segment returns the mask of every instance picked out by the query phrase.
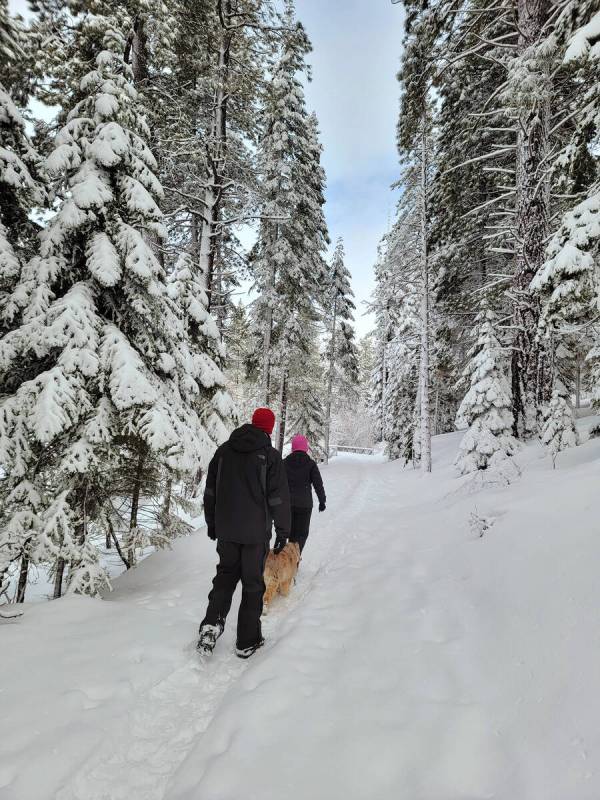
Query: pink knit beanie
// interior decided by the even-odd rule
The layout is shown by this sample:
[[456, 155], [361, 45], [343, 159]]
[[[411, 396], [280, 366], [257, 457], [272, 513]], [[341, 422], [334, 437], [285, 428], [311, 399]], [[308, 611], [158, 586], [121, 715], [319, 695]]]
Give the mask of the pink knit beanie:
[[309, 449], [309, 444], [307, 438], [302, 435], [298, 434], [293, 437], [291, 442], [292, 448], [292, 452], [301, 451], [306, 453]]

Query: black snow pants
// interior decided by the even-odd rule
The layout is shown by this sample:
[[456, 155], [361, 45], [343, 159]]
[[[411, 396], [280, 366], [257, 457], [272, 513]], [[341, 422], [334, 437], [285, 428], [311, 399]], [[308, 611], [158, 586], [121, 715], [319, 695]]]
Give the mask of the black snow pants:
[[292, 506], [291, 511], [291, 528], [290, 541], [299, 543], [300, 553], [304, 549], [309, 533], [312, 508], [308, 508]]
[[210, 595], [206, 615], [200, 627], [205, 624], [224, 626], [238, 582], [242, 581], [242, 596], [238, 614], [237, 635], [237, 648], [244, 649], [253, 646], [259, 642], [262, 636], [260, 619], [263, 608], [263, 598], [265, 587], [263, 576], [266, 558], [269, 551], [269, 545], [267, 541], [257, 544], [242, 544], [225, 541], [217, 541], [217, 552], [220, 559]]

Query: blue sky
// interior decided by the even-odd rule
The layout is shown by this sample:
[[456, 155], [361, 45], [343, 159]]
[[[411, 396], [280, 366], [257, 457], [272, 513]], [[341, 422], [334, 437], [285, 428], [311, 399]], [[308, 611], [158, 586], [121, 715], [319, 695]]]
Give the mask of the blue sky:
[[346, 243], [347, 265], [352, 273], [357, 302], [357, 330], [361, 335], [369, 330], [373, 321], [362, 316], [361, 302], [368, 299], [373, 286], [373, 269], [378, 241], [387, 228], [388, 219], [393, 216], [395, 198], [389, 187], [398, 178], [398, 163], [395, 145], [395, 132], [400, 91], [396, 79], [401, 49], [403, 17], [401, 5], [392, 5], [391, 0], [296, 0], [297, 14], [306, 27], [314, 48], [310, 61], [313, 67], [313, 81], [307, 88], [308, 105], [318, 114], [324, 148], [323, 161], [328, 178], [326, 213], [332, 241], [342, 235]]
[[[328, 180], [326, 213], [332, 242], [342, 235], [346, 246], [346, 263], [352, 274], [357, 303], [356, 328], [361, 336], [370, 329], [373, 320], [363, 315], [363, 302], [368, 299], [373, 287], [373, 273], [377, 244], [393, 214], [395, 199], [390, 187], [399, 174], [395, 143], [399, 90], [396, 78], [401, 49], [403, 16], [401, 5], [393, 5], [391, 0], [296, 0], [297, 13], [307, 30], [314, 48], [309, 60], [313, 68], [313, 80], [306, 90], [308, 105], [318, 115], [324, 149], [323, 161]], [[9, 0], [11, 10], [28, 15], [27, 0]]]

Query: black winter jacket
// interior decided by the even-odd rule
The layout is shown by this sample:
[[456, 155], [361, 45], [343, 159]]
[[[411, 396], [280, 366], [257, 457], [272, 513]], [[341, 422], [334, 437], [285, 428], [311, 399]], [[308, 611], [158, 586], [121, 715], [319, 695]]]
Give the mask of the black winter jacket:
[[273, 522], [278, 534], [288, 538], [290, 530], [290, 507], [288, 486], [280, 454], [272, 446], [269, 436], [254, 425], [246, 424], [234, 431], [229, 440], [219, 447], [209, 465], [204, 496], [204, 512], [208, 528], [214, 530], [218, 540], [247, 544], [256, 544], [270, 540]]
[[323, 483], [319, 469], [315, 461], [306, 453], [302, 451], [296, 451], [288, 456], [284, 461], [285, 469], [289, 486], [291, 506], [302, 508], [313, 508], [312, 488], [314, 488], [320, 503], [326, 503], [326, 498]]

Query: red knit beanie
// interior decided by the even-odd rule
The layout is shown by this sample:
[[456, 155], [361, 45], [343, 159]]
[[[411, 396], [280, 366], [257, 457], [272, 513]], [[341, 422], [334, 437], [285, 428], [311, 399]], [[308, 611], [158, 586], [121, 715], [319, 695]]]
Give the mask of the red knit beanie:
[[255, 410], [252, 419], [252, 424], [271, 436], [275, 422], [275, 416], [272, 409], [262, 407]]

